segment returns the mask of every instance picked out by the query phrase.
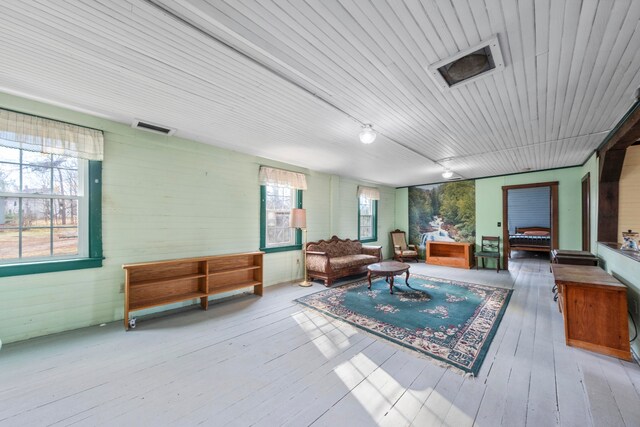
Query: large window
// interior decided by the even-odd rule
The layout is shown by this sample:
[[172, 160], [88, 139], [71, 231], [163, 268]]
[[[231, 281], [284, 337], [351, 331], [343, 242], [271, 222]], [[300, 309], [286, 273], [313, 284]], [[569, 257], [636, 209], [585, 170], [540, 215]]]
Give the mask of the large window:
[[302, 191], [307, 189], [306, 178], [305, 174], [265, 166], [261, 166], [259, 172], [259, 179], [261, 186], [260, 237], [260, 249], [266, 252], [275, 252], [301, 249], [301, 231], [290, 227], [290, 220], [291, 210], [295, 208], [302, 208]]
[[269, 252], [297, 249], [301, 249], [301, 235], [300, 231], [290, 227], [290, 220], [291, 208], [302, 208], [302, 191], [290, 187], [274, 185], [269, 184], [261, 186], [261, 250]]
[[[0, 177], [0, 276], [39, 273], [100, 266], [102, 262], [101, 223], [101, 161], [83, 159], [89, 155], [80, 149], [84, 147], [82, 139], [89, 131], [94, 135], [100, 131], [81, 129], [75, 133], [76, 126], [4, 110], [0, 110]], [[54, 127], [48, 127], [51, 122]]]
[[371, 242], [377, 240], [377, 201], [365, 195], [359, 195], [359, 224], [358, 239], [363, 242]]
[[85, 191], [87, 174], [87, 162], [76, 158], [49, 154], [37, 153], [12, 148], [0, 147], [0, 262], [9, 262], [87, 256], [87, 239], [81, 238], [87, 234], [87, 214], [88, 205]]

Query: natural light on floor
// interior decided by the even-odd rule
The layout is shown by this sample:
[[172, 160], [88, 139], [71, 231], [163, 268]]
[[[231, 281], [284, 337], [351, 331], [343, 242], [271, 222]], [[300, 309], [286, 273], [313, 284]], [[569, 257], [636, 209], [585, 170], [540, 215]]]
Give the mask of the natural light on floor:
[[[441, 422], [453, 415], [455, 419], [471, 424], [473, 420], [464, 410], [448, 403], [446, 397], [438, 393], [430, 386], [421, 387], [415, 382], [419, 382], [421, 375], [410, 384], [402, 384], [384, 369], [377, 363], [361, 351], [342, 362], [339, 354], [353, 346], [351, 338], [359, 334], [352, 325], [342, 324], [338, 327], [325, 316], [312, 314], [304, 310], [292, 315], [300, 327], [312, 338], [312, 342], [326, 359], [334, 359], [337, 364], [333, 371], [369, 416], [378, 422], [389, 420], [395, 425], [434, 419]], [[447, 408], [444, 413], [438, 413], [437, 408]], [[404, 358], [404, 365], [410, 364], [410, 358]], [[408, 415], [417, 413], [417, 416]], [[389, 399], [392, 395], [394, 400]], [[398, 370], [406, 367], [402, 366]]]

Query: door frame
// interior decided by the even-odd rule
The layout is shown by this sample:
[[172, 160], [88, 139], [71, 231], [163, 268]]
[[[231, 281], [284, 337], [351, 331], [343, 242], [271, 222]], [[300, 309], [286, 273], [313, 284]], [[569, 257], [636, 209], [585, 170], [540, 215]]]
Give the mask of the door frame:
[[558, 180], [551, 182], [545, 182], [525, 184], [516, 185], [502, 186], [503, 200], [503, 221], [502, 225], [503, 231], [503, 265], [505, 270], [508, 270], [509, 240], [508, 217], [508, 190], [515, 189], [546, 187], [550, 187], [551, 199], [550, 211], [551, 217], [551, 250], [558, 248], [559, 221], [558, 200]]
[[587, 172], [583, 177], [581, 181], [581, 207], [582, 229], [582, 250], [590, 252], [590, 238], [591, 218], [590, 211], [591, 207], [590, 192], [591, 187], [590, 180], [590, 172]]

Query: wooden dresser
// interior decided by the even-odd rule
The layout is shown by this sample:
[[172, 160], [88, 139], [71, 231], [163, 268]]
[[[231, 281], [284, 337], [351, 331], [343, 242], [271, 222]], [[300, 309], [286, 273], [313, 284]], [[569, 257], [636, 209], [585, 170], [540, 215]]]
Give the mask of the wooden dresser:
[[627, 314], [627, 291], [626, 286], [600, 268], [593, 266], [554, 264], [552, 266], [555, 282], [558, 287], [558, 304], [564, 318], [566, 345], [577, 347], [627, 360], [631, 360]]

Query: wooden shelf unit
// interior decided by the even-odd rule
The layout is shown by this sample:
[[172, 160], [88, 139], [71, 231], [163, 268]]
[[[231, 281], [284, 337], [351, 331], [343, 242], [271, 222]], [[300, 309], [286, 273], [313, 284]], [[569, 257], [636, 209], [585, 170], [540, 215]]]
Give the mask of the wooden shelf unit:
[[253, 287], [253, 292], [257, 295], [263, 295], [263, 252], [251, 252], [223, 255], [158, 261], [123, 265], [125, 272], [124, 328], [129, 329], [129, 312], [200, 298], [200, 305], [205, 311], [208, 307], [209, 296], [239, 289]]
[[473, 258], [473, 243], [455, 242], [451, 242], [427, 241], [426, 259], [426, 263], [430, 264], [470, 269], [474, 265]]

